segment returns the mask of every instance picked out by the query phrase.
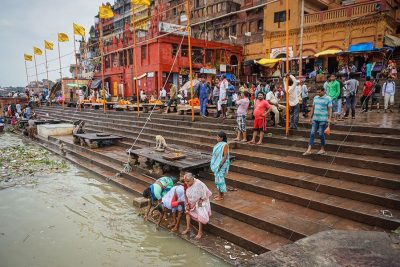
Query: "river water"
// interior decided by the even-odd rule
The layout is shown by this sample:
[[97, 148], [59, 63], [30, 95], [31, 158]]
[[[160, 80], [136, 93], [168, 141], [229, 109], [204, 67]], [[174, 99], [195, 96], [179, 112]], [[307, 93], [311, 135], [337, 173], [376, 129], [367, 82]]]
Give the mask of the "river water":
[[[132, 195], [98, 178], [94, 175], [68, 162], [68, 170], [63, 173], [39, 174], [17, 178], [13, 182], [14, 186], [0, 190], [0, 266], [38, 266], [42, 267], [69, 266], [227, 266], [224, 262], [189, 243], [166, 231], [156, 231], [154, 225], [150, 223], [144, 223], [138, 209], [132, 207]], [[23, 144], [19, 138], [13, 135], [3, 134], [0, 138], [0, 153], [4, 146], [15, 144]]]

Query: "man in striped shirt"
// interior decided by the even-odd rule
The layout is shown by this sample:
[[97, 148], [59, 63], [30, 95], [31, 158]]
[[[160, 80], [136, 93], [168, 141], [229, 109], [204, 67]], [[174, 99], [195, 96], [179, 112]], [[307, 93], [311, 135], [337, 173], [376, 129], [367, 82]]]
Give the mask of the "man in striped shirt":
[[326, 94], [324, 87], [318, 87], [318, 95], [314, 97], [313, 104], [311, 111], [311, 117], [310, 122], [312, 122], [312, 127], [310, 135], [308, 149], [303, 155], [310, 155], [312, 147], [314, 144], [314, 139], [317, 132], [319, 132], [321, 143], [321, 150], [316, 153], [322, 155], [326, 154], [325, 147], [325, 134], [324, 132], [327, 127], [329, 127], [332, 115], [332, 99], [328, 96]]

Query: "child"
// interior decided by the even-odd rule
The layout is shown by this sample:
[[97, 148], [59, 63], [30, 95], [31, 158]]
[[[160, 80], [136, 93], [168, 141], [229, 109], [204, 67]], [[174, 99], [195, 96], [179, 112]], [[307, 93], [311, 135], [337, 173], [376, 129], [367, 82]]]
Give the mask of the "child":
[[[249, 94], [247, 91], [243, 91], [240, 95], [240, 99], [236, 101], [236, 105], [238, 106], [237, 113], [237, 138], [233, 141], [238, 141], [242, 140], [243, 142], [247, 142], [246, 135], [246, 117], [248, 109], [250, 103], [249, 98]], [[241, 140], [241, 138], [242, 134], [243, 136]]]

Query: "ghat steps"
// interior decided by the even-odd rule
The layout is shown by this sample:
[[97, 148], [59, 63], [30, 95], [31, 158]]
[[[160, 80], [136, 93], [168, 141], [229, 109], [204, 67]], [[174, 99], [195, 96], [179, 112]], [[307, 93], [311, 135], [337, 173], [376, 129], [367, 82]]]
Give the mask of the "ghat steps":
[[[400, 130], [393, 128], [337, 125], [329, 138], [328, 155], [305, 157], [301, 155], [307, 144], [308, 129], [309, 125], [304, 123], [299, 130], [292, 132], [290, 138], [285, 138], [282, 129], [270, 128], [272, 135], [265, 137], [263, 146], [252, 146], [240, 143], [230, 143], [231, 152], [236, 158], [227, 177], [227, 184], [239, 190], [228, 193], [225, 200], [221, 202], [212, 202], [213, 215], [207, 230], [257, 253], [268, 251], [321, 231], [329, 229], [349, 229], [385, 231], [394, 229], [400, 226], [400, 141]], [[154, 142], [154, 135], [161, 134], [170, 143], [210, 152], [215, 142], [216, 133], [221, 130], [225, 131], [230, 139], [234, 136], [234, 120], [221, 121], [210, 118], [192, 122], [189, 116], [152, 114], [151, 120], [147, 121], [147, 115], [143, 114], [139, 117], [133, 112], [118, 112], [110, 111], [105, 115], [101, 111], [89, 110], [78, 112], [73, 109], [63, 109], [43, 107], [36, 111], [41, 115], [47, 114], [53, 118], [72, 120], [82, 119], [86, 121], [86, 130], [91, 131], [102, 131], [121, 135], [126, 138], [116, 146], [90, 150], [72, 144], [72, 139], [67, 137], [51, 137], [50, 141], [62, 140], [70, 154], [94, 165], [98, 169], [111, 173], [119, 172], [123, 163], [127, 160], [126, 149], [130, 147], [144, 125], [146, 126], [136, 142], [135, 147], [151, 146]], [[144, 187], [155, 179], [143, 170], [137, 170], [131, 173], [122, 175], [117, 182], [124, 184], [134, 192], [140, 194]], [[209, 171], [202, 171], [199, 177], [215, 192], [213, 177]]]

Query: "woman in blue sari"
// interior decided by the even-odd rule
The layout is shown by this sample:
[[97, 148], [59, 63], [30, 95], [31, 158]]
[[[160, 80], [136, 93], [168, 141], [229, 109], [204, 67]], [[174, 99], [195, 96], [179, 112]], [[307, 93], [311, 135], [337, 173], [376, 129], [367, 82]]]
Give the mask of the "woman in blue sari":
[[213, 173], [215, 177], [215, 184], [218, 190], [219, 194], [213, 200], [219, 201], [224, 199], [224, 195], [227, 191], [225, 180], [225, 178], [228, 173], [230, 165], [229, 152], [229, 147], [227, 141], [227, 135], [222, 131], [218, 133], [217, 138], [218, 143], [214, 147], [210, 166]]

